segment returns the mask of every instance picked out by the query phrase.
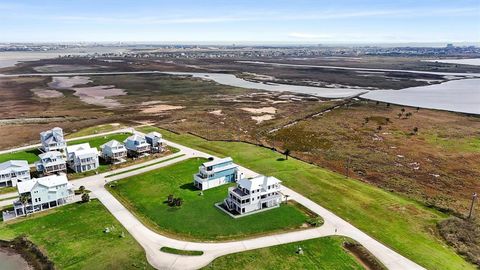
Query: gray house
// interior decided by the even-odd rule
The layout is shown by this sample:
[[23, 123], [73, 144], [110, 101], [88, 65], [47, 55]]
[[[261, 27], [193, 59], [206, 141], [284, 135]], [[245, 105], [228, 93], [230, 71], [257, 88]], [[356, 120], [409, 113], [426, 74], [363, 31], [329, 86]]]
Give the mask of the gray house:
[[20, 199], [14, 203], [14, 211], [16, 216], [22, 216], [31, 213], [40, 211], [61, 205], [67, 203], [74, 195], [73, 186], [69, 183], [65, 174], [61, 174], [59, 175], [53, 175], [18, 183], [17, 187]]
[[42, 146], [41, 145], [41, 150], [44, 152], [54, 151], [58, 151], [64, 155], [66, 155], [66, 149], [67, 145], [65, 140], [64, 137], [63, 130], [58, 127], [53, 128], [53, 129], [46, 131], [40, 133], [40, 138]]
[[160, 133], [156, 132], [152, 132], [145, 135], [146, 142], [150, 144], [151, 148], [151, 151], [156, 153], [161, 152], [164, 150], [163, 147], [163, 141], [162, 136]]
[[78, 173], [87, 171], [96, 170], [99, 166], [98, 153], [98, 149], [90, 147], [89, 143], [84, 143], [82, 144], [67, 146], [68, 166], [74, 171]]
[[101, 152], [101, 157], [106, 161], [115, 164], [121, 163], [126, 161], [127, 155], [127, 150], [123, 144], [115, 140], [112, 140], [100, 146]]
[[0, 188], [5, 187], [16, 186], [18, 182], [23, 182], [31, 179], [30, 172], [30, 168], [28, 162], [23, 160], [12, 160], [0, 163]]
[[238, 181], [236, 187], [230, 187], [228, 190], [228, 196], [225, 200], [225, 206], [231, 211], [237, 212], [241, 215], [257, 211], [268, 208], [276, 207], [280, 205], [282, 198], [281, 190], [282, 188], [280, 180], [271, 176], [269, 177], [261, 175], [251, 179], [242, 179]]
[[37, 171], [43, 174], [43, 175], [47, 175], [60, 172], [63, 172], [67, 170], [66, 162], [62, 153], [58, 151], [50, 151], [39, 155], [40, 160], [35, 163]]
[[128, 155], [135, 157], [146, 155], [150, 152], [151, 148], [151, 146], [146, 140], [145, 136], [135, 134], [129, 137], [124, 141], [125, 147], [127, 149]]
[[238, 165], [233, 162], [232, 158], [228, 157], [226, 158], [218, 159], [206, 162], [199, 166], [199, 172], [194, 175], [194, 179], [193, 184], [199, 189], [204, 190], [216, 187], [225, 184], [229, 183], [234, 182], [238, 179]]

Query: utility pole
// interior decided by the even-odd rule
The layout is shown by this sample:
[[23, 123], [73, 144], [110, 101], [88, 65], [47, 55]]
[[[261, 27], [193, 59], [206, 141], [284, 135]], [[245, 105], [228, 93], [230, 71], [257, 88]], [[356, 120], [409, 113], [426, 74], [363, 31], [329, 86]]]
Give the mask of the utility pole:
[[349, 178], [350, 165], [351, 161], [351, 157], [349, 156], [346, 163], [346, 177]]
[[472, 200], [469, 213], [468, 218], [469, 219], [471, 218], [473, 213], [474, 207], [475, 202], [477, 198], [477, 194], [475, 191], [472, 196]]

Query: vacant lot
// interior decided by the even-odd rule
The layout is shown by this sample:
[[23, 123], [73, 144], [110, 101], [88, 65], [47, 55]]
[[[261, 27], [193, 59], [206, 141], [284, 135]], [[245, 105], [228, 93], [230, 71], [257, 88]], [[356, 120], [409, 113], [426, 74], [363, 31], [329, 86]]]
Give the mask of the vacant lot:
[[[214, 206], [215, 203], [222, 202], [227, 196], [227, 185], [204, 191], [202, 197], [199, 191], [193, 185], [193, 174], [198, 172], [198, 166], [206, 160], [202, 159], [191, 159], [167, 167], [118, 181], [109, 190], [131, 209], [146, 223], [158, 231], [177, 237], [200, 240], [220, 240], [249, 237], [262, 234], [300, 228], [307, 221], [307, 216], [293, 205], [286, 205], [264, 212], [236, 219], [231, 217]], [[171, 194], [176, 198], [184, 199], [181, 207], [170, 207], [167, 203], [167, 197]]]
[[[473, 269], [472, 265], [468, 263], [443, 241], [436, 231], [436, 225], [438, 221], [445, 219], [447, 215], [426, 207], [416, 202], [353, 179], [348, 178], [328, 170], [294, 159], [282, 160], [282, 155], [267, 149], [243, 143], [215, 142], [209, 142], [191, 135], [177, 135], [160, 129], [165, 138], [221, 157], [230, 156], [238, 163], [257, 172], [278, 177], [286, 185], [332, 211], [370, 235], [407, 257], [429, 269]], [[150, 127], [142, 130], [150, 131], [156, 128]]]
[[[83, 204], [73, 204], [28, 217], [19, 219], [10, 223], [0, 223], [0, 239], [8, 240], [20, 235], [25, 235], [38, 246], [54, 263], [57, 269], [152, 269], [146, 260], [144, 250], [111, 214], [96, 199]], [[103, 232], [106, 227], [111, 229], [110, 233]]]
[[[311, 240], [292, 243], [233, 254], [227, 255], [216, 259], [204, 269], [239, 269], [247, 270], [266, 269], [332, 269], [344, 270], [351, 269], [364, 269], [364, 267], [358, 263], [354, 257], [341, 247], [344, 239], [340, 237], [325, 237]], [[303, 248], [304, 254], [303, 255], [296, 253], [299, 247]]]

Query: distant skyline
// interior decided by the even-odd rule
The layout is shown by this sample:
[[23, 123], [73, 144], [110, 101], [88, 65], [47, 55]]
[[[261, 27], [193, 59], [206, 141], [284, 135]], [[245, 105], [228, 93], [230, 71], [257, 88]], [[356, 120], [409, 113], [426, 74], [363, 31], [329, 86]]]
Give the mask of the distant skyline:
[[42, 1], [26, 0], [22, 1], [2, 0], [0, 4], [0, 42], [104, 42], [211, 43], [275, 43], [296, 44], [369, 43], [480, 43], [480, 0], [457, 0], [453, 1], [437, 0], [404, 0], [400, 1], [356, 0], [323, 1], [303, 0], [246, 0], [162, 1], [80, 0], [74, 1], [46, 0]]

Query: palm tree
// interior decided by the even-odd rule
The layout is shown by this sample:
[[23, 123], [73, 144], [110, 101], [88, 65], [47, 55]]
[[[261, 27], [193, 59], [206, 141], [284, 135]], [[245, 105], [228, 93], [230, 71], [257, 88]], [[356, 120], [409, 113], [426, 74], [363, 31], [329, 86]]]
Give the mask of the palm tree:
[[286, 149], [284, 153], [286, 161], [287, 159], [288, 161], [288, 156], [289, 156], [291, 151], [288, 149]]
[[31, 194], [29, 193], [25, 194], [21, 194], [19, 198], [19, 201], [22, 203], [23, 209], [24, 214], [27, 215], [26, 210], [26, 205], [31, 198]]
[[84, 187], [83, 185], [79, 187], [79, 190], [82, 195], [85, 191], [85, 185]]

